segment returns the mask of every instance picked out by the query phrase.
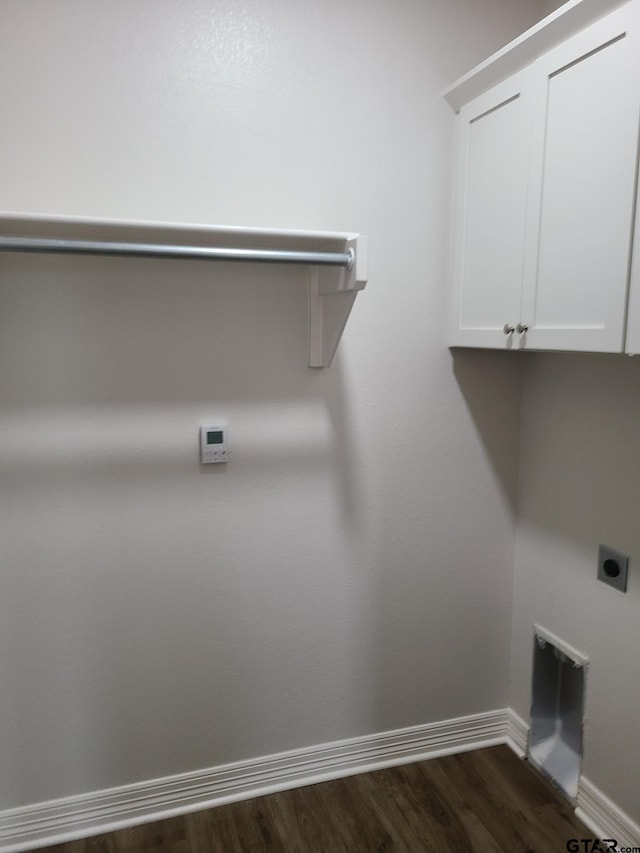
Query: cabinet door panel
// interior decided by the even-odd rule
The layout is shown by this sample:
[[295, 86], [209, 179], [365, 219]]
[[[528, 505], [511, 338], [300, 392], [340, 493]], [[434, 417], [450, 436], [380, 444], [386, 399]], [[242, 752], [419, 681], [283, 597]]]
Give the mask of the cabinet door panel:
[[626, 298], [636, 169], [639, 111], [638, 80], [640, 47], [634, 31], [637, 3], [614, 14], [547, 54], [537, 64], [544, 93], [539, 95], [539, 111], [534, 122], [540, 131], [533, 149], [533, 163], [541, 177], [538, 187], [532, 186], [529, 202], [540, 212], [538, 220], [530, 219], [539, 232], [531, 231], [523, 300], [523, 322], [528, 324], [527, 346], [534, 348], [621, 352], [623, 346]]
[[640, 181], [637, 190], [635, 220], [635, 233], [633, 243], [633, 253], [631, 269], [627, 327], [626, 344], [625, 351], [630, 354], [640, 355]]
[[450, 336], [450, 344], [505, 348], [512, 343], [512, 336], [505, 336], [503, 328], [506, 323], [516, 324], [519, 316], [525, 227], [530, 111], [526, 74], [512, 78], [464, 107], [458, 118], [458, 134], [456, 205], [456, 221], [454, 227], [454, 265], [453, 274], [455, 299]]

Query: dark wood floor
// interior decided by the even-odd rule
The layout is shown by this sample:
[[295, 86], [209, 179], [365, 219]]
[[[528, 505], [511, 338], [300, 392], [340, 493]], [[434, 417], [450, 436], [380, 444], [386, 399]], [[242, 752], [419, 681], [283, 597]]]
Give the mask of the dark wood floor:
[[570, 837], [585, 838], [591, 835], [575, 818], [570, 807], [526, 762], [519, 759], [504, 745], [487, 749], [374, 772], [288, 791], [88, 839], [46, 848], [47, 853], [188, 853], [388, 853], [563, 853]]

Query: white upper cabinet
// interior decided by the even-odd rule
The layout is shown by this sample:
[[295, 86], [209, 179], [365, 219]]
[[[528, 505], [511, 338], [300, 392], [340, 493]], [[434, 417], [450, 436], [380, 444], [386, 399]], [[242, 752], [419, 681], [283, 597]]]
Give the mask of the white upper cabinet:
[[492, 347], [502, 346], [505, 340], [503, 328], [508, 322], [515, 328], [520, 312], [525, 235], [527, 188], [530, 138], [531, 92], [527, 85], [528, 73], [516, 75], [463, 107], [458, 119], [457, 157], [459, 166], [456, 186], [453, 276], [458, 297], [451, 327], [451, 343]]
[[454, 294], [450, 344], [488, 347], [621, 352], [624, 342], [635, 197], [640, 109], [640, 0], [634, 0], [540, 56], [520, 72], [462, 107], [459, 114], [453, 277]]
[[623, 350], [626, 300], [634, 204], [640, 97], [640, 48], [635, 17], [626, 7], [545, 55], [536, 65], [537, 108], [533, 124], [535, 135], [532, 147], [532, 177], [529, 198], [530, 223], [522, 317], [529, 328], [527, 344], [535, 348], [619, 352]]
[[626, 346], [626, 352], [635, 355], [640, 355], [640, 181], [637, 192], [635, 226], [634, 246], [635, 250], [633, 255], [629, 301]]

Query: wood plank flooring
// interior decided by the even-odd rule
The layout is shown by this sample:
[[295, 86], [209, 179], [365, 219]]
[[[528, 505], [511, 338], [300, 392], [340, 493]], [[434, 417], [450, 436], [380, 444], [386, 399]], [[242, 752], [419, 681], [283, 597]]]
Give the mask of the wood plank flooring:
[[506, 745], [359, 775], [262, 797], [87, 839], [40, 849], [39, 853], [124, 853], [563, 853], [570, 838], [585, 838], [593, 835], [574, 817], [571, 807], [524, 761], [517, 758]]

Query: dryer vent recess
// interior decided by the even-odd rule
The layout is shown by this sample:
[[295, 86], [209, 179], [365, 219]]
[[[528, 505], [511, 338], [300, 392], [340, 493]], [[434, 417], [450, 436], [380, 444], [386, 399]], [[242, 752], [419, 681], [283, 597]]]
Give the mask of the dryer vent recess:
[[534, 626], [532, 700], [528, 756], [531, 762], [548, 777], [573, 801], [577, 796], [583, 749], [583, 725], [587, 658], [541, 626]]

